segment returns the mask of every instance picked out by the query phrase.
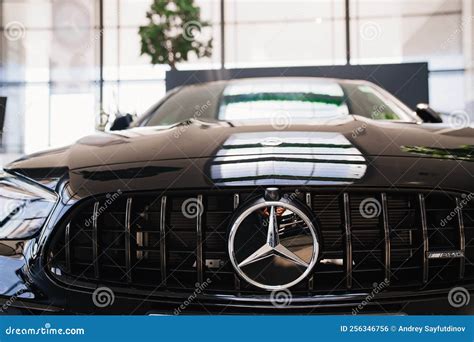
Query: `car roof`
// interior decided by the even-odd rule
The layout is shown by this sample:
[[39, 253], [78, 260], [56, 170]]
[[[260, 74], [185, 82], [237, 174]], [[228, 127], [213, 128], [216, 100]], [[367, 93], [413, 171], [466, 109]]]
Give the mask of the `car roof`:
[[326, 77], [297, 77], [291, 76], [285, 77], [277, 76], [275, 77], [254, 77], [238, 78], [227, 80], [223, 80], [213, 81], [191, 84], [196, 86], [200, 85], [215, 84], [231, 85], [243, 83], [257, 82], [261, 83], [272, 82], [272, 83], [279, 82], [285, 83], [290, 82], [307, 82], [322, 83], [351, 84], [371, 84], [371, 82], [365, 80], [353, 79], [332, 78]]

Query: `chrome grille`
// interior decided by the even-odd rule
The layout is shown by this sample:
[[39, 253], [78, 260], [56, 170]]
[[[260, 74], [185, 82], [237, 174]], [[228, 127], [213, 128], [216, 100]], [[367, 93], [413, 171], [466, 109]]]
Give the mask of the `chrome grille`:
[[[213, 280], [205, 290], [211, 293], [230, 293], [242, 295], [261, 292], [236, 276], [227, 254], [227, 236], [231, 218], [236, 208], [254, 196], [262, 196], [258, 191], [249, 192], [210, 191], [191, 193], [169, 193], [165, 195], [143, 194], [124, 194], [111, 201], [107, 196], [86, 202], [72, 209], [66, 224], [58, 230], [52, 244], [49, 262], [55, 276], [66, 282], [110, 283], [120, 287], [153, 290], [158, 289], [184, 291], [191, 289], [208, 278]], [[390, 280], [389, 289], [415, 289], [447, 286], [474, 277], [474, 265], [470, 261], [474, 255], [474, 205], [459, 194], [404, 191], [397, 192], [381, 191], [366, 192], [354, 191], [281, 189], [285, 194], [295, 196], [311, 208], [317, 218], [323, 245], [319, 262], [308, 280], [295, 286], [292, 291], [303, 294], [320, 294], [371, 289], [378, 282]], [[378, 215], [371, 217], [363, 216], [359, 206], [367, 199], [375, 200], [379, 206]], [[198, 216], [183, 215], [182, 206], [190, 198], [204, 209]]]

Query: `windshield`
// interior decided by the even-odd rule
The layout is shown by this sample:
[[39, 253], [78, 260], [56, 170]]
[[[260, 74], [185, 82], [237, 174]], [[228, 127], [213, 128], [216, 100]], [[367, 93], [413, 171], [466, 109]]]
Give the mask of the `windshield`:
[[163, 125], [170, 125], [194, 118], [198, 119], [211, 120], [257, 122], [272, 120], [275, 116], [282, 115], [287, 116], [295, 121], [300, 120], [317, 122], [335, 119], [353, 114], [362, 116], [377, 120], [416, 121], [416, 118], [406, 106], [382, 89], [368, 82], [355, 82], [318, 79], [278, 79], [267, 79], [250, 79], [227, 82], [218, 82], [183, 88], [149, 113], [148, 118], [142, 125], [150, 126]]

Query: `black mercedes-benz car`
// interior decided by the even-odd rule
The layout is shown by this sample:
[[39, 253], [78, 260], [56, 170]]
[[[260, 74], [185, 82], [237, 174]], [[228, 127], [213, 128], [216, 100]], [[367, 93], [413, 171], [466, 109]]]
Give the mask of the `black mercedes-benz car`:
[[6, 166], [0, 184], [0, 311], [5, 313], [192, 314], [306, 313], [399, 314], [473, 313], [470, 293], [474, 288], [474, 130], [466, 125], [454, 127], [444, 124], [438, 115], [427, 106], [419, 106], [415, 112], [371, 82], [310, 78], [256, 78], [207, 83], [175, 89], [126, 129], [88, 136], [67, 147], [27, 156]]

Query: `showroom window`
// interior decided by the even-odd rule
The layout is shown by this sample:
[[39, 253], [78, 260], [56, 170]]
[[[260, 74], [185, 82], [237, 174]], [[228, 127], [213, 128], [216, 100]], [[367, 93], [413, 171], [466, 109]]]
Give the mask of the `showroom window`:
[[344, 0], [326, 1], [278, 1], [260, 0], [252, 1], [230, 0], [225, 2], [225, 29], [226, 67], [234, 67], [290, 65], [328, 65], [345, 63], [345, 40], [340, 38], [345, 37], [345, 11]]
[[376, 1], [372, 0], [350, 0], [351, 60], [353, 64], [403, 63], [410, 62], [428, 62], [430, 73], [430, 95], [431, 105], [438, 110], [448, 112], [460, 109], [464, 103], [464, 76], [463, 35], [461, 34], [465, 24], [463, 18], [463, 0]]
[[7, 96], [6, 116], [2, 150], [9, 153], [22, 153], [70, 143], [84, 135], [94, 132], [97, 108], [99, 104], [97, 95], [98, 87], [96, 83], [98, 72], [96, 61], [97, 51], [96, 37], [99, 31], [95, 24], [98, 11], [96, 1], [90, 0], [58, 1], [34, 0], [4, 0], [1, 5], [1, 22], [2, 30], [0, 80], [0, 96]]

